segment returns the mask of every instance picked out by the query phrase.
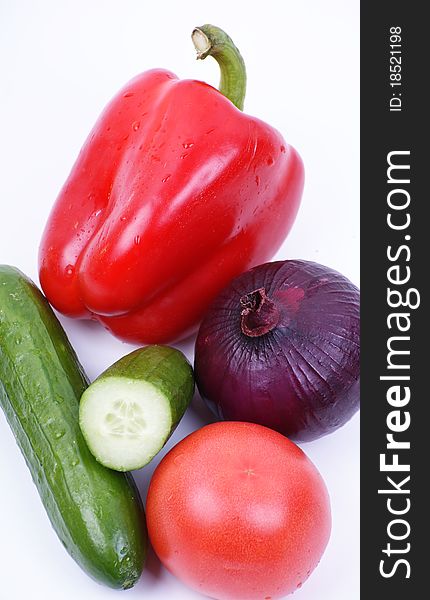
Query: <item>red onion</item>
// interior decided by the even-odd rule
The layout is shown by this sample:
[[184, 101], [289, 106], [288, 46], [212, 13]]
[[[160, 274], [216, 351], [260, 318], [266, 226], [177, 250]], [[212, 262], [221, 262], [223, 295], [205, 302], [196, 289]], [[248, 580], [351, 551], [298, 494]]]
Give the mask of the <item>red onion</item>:
[[200, 326], [195, 349], [195, 371], [197, 384], [201, 395], [220, 419], [248, 421], [267, 426], [299, 441], [308, 441], [332, 432], [349, 420], [359, 407], [359, 366], [360, 342], [359, 290], [348, 279], [330, 268], [300, 259], [262, 264], [239, 276], [216, 298]]

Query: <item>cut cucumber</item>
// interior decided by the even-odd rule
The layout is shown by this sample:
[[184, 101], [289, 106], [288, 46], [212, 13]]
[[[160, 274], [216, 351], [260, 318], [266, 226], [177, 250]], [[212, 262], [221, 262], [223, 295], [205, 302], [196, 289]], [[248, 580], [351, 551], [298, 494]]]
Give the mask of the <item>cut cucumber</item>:
[[191, 400], [194, 392], [194, 379], [191, 365], [180, 351], [166, 346], [149, 346], [139, 349], [122, 358], [100, 375], [87, 389], [81, 397], [79, 420], [81, 429], [91, 452], [101, 464], [117, 471], [128, 471], [144, 467], [160, 451], [178, 424]]

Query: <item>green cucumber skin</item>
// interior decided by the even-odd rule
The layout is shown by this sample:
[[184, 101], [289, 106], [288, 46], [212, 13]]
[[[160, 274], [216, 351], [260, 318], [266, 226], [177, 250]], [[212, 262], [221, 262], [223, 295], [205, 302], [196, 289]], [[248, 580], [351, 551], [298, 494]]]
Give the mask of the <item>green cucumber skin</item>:
[[53, 527], [69, 553], [86, 572], [99, 582], [118, 589], [131, 587], [140, 577], [146, 555], [147, 539], [144, 512], [138, 491], [131, 477], [105, 468], [96, 461], [90, 452], [81, 433], [78, 421], [79, 399], [89, 383], [63, 329], [43, 295], [29, 279], [14, 267], [0, 266], [0, 402], [29, 468]]
[[169, 346], [151, 345], [136, 350], [121, 358], [100, 375], [96, 380], [97, 381], [111, 377], [121, 377], [146, 381], [150, 383], [166, 396], [169, 401], [172, 422], [172, 426], [166, 440], [170, 437], [184, 414], [192, 399], [195, 387], [193, 369], [182, 352]]

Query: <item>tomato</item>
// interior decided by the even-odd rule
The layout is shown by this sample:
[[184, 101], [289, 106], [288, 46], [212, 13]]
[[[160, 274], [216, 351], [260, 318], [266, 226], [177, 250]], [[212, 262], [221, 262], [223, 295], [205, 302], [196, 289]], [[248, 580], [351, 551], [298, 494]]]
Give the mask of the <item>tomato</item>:
[[295, 444], [280, 434], [260, 425], [240, 422], [222, 422], [206, 426], [185, 438], [166, 455], [155, 471], [149, 487], [147, 506], [148, 531], [154, 550], [164, 565], [176, 576], [191, 587], [211, 597], [222, 600], [265, 599], [283, 596], [299, 588], [317, 565], [328, 542], [331, 526], [329, 497], [324, 483], [315, 466]]

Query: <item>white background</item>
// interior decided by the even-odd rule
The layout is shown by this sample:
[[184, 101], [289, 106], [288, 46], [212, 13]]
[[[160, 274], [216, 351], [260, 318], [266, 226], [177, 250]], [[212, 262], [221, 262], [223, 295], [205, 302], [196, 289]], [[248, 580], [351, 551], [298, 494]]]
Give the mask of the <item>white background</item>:
[[[209, 22], [221, 26], [232, 36], [247, 62], [248, 88], [245, 111], [274, 125], [301, 154], [306, 167], [306, 185], [301, 209], [293, 230], [276, 257], [312, 259], [337, 269], [358, 285], [359, 264], [359, 0], [283, 0], [247, 1], [217, 0], [211, 3], [194, 0], [123, 1], [24, 1], [0, 0], [0, 62], [1, 84], [0, 109], [0, 262], [17, 266], [37, 281], [37, 250], [42, 231], [51, 206], [85, 138], [103, 106], [126, 81], [139, 72], [152, 67], [165, 67], [185, 78], [203, 79], [217, 86], [218, 71], [214, 60], [195, 61], [190, 35], [194, 26]], [[0, 410], [0, 600], [74, 600], [78, 599], [107, 600], [126, 594], [128, 599], [202, 599], [166, 572], [151, 552], [143, 579], [129, 592], [116, 592], [92, 582], [71, 560], [54, 534], [9, 427]], [[302, 446], [324, 476], [331, 496], [333, 517], [332, 538], [319, 567], [294, 598], [298, 600], [358, 600], [359, 592], [359, 415], [343, 428], [330, 436]], [[97, 325], [60, 318], [91, 379], [133, 347], [115, 339]], [[165, 450], [194, 429], [212, 420], [198, 396]], [[149, 479], [163, 452], [149, 466], [135, 475], [144, 498]], [[192, 359], [193, 341], [178, 346]]]

